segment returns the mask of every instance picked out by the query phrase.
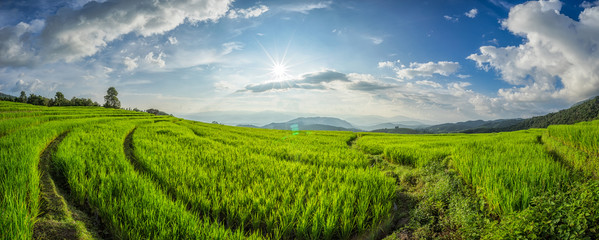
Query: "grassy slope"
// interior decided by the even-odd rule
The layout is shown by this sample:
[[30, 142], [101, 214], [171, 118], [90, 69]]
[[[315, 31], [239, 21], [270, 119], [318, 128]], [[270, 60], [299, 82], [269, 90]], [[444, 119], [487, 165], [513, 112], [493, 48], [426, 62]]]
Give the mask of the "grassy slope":
[[[287, 131], [240, 128], [155, 117], [126, 111], [97, 108], [57, 107], [49, 108], [0, 101], [0, 182], [1, 238], [19, 237], [31, 240], [34, 224], [40, 213], [39, 160], [47, 145], [59, 135], [69, 132], [57, 150], [55, 164], [67, 180], [72, 196], [81, 204], [86, 204], [102, 218], [113, 236], [128, 239], [151, 237], [167, 239], [175, 237], [204, 238], [244, 238], [253, 233], [252, 237], [321, 238], [376, 237], [374, 231], [395, 228], [396, 232], [388, 237], [467, 238], [597, 238], [599, 222], [599, 185], [595, 179], [599, 170], [597, 144], [599, 121], [500, 134], [391, 135], [376, 133], [327, 132], [316, 131], [291, 133]], [[284, 200], [299, 191], [305, 191], [305, 204]], [[207, 169], [212, 169], [206, 177], [228, 180], [200, 182], [197, 178]], [[298, 177], [281, 183], [278, 174]], [[258, 181], [239, 180], [251, 172]], [[264, 189], [272, 192], [256, 192], [247, 196], [249, 189]], [[373, 176], [380, 176], [377, 184], [369, 185]], [[186, 162], [202, 160], [202, 153], [207, 159], [188, 166]], [[393, 187], [391, 196], [381, 186]], [[243, 164], [254, 165], [259, 168], [243, 169]], [[286, 188], [299, 186], [309, 183], [300, 190]], [[214, 184], [209, 192], [200, 187]], [[242, 164], [234, 168], [226, 169], [228, 164]], [[127, 151], [126, 138], [133, 143]], [[136, 164], [127, 153], [135, 155]]]

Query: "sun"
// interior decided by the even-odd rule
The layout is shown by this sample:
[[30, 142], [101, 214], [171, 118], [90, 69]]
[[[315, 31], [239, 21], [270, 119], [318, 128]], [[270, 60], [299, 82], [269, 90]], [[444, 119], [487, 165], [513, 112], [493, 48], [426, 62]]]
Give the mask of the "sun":
[[271, 68], [271, 74], [274, 78], [276, 80], [281, 80], [287, 78], [289, 74], [287, 73], [288, 69], [288, 68], [284, 63], [278, 62], [274, 62]]
[[267, 72], [268, 77], [269, 77], [268, 81], [273, 82], [285, 82], [289, 81], [293, 79], [293, 77], [290, 73], [290, 68], [296, 65], [293, 64], [289, 65], [289, 59], [287, 59], [287, 55], [291, 41], [291, 39], [287, 44], [287, 46], [284, 51], [282, 55], [276, 54], [272, 54], [257, 40], [258, 45], [259, 45], [267, 57], [269, 61], [266, 68], [264, 68]]

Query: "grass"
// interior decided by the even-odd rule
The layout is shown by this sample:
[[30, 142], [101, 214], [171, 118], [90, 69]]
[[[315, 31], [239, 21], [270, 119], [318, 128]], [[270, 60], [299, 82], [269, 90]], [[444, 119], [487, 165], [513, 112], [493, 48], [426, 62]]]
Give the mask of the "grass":
[[[599, 194], [597, 176], [599, 168], [598, 121], [505, 133], [481, 134], [401, 135], [316, 131], [288, 131], [242, 128], [196, 122], [129, 111], [89, 107], [44, 107], [0, 101], [0, 239], [27, 239], [52, 236], [52, 231], [63, 228], [70, 238], [89, 239], [98, 238], [88, 222], [78, 222], [81, 215], [73, 205], [81, 207], [90, 215], [96, 215], [105, 226], [103, 235], [119, 239], [377, 239], [390, 230], [395, 230], [388, 238], [489, 239], [598, 238]], [[65, 204], [51, 203], [47, 188], [55, 177], [62, 188], [54, 198]], [[58, 136], [65, 136], [61, 143], [48, 146]], [[49, 159], [40, 161], [50, 149], [56, 149]], [[51, 178], [45, 175], [47, 167], [54, 170]]]

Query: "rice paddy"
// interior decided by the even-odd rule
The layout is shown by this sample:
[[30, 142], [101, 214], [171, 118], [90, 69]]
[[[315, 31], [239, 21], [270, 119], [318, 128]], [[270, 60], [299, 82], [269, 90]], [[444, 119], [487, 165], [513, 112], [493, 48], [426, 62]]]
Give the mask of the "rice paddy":
[[[534, 222], [551, 218], [546, 215], [538, 216], [531, 213], [545, 199], [557, 199], [573, 206], [584, 203], [570, 203], [567, 197], [595, 186], [599, 165], [599, 121], [513, 132], [484, 134], [398, 135], [370, 133], [268, 130], [223, 126], [137, 112], [96, 107], [45, 107], [0, 101], [0, 239], [56, 238], [68, 233], [80, 239], [290, 239], [379, 239], [387, 236], [391, 239], [405, 233], [412, 238], [450, 236], [465, 238], [501, 238], [530, 232], [520, 218]], [[62, 207], [63, 217], [49, 213], [53, 202], [46, 193], [49, 186], [55, 186], [66, 207]], [[585, 215], [587, 223], [576, 236], [597, 237], [597, 220]], [[597, 196], [592, 194], [583, 199], [588, 206], [597, 205]], [[554, 211], [572, 215], [581, 208], [565, 208]], [[556, 221], [556, 226], [569, 229], [571, 223]], [[423, 210], [425, 205], [435, 210], [432, 215]], [[47, 172], [51, 185], [43, 182]], [[477, 218], [480, 223], [468, 224]], [[423, 231], [425, 225], [434, 227]], [[413, 199], [412, 206], [405, 199]], [[99, 219], [90, 223], [86, 219]]]

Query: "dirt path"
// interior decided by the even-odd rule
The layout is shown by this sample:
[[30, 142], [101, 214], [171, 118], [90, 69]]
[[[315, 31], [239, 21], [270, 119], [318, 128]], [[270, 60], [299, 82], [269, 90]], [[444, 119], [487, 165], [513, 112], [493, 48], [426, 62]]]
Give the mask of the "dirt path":
[[62, 181], [53, 176], [57, 174], [52, 174], [52, 156], [59, 144], [66, 136], [69, 132], [65, 132], [53, 140], [40, 155], [40, 161], [38, 167], [41, 174], [40, 183], [41, 192], [40, 207], [40, 214], [34, 226], [34, 231], [33, 235], [34, 239], [111, 239], [109, 233], [105, 231], [98, 217], [92, 217], [80, 208], [71, 203], [66, 189], [61, 186], [68, 186]]

